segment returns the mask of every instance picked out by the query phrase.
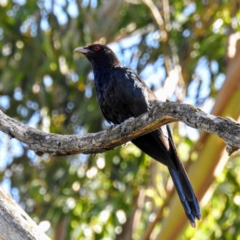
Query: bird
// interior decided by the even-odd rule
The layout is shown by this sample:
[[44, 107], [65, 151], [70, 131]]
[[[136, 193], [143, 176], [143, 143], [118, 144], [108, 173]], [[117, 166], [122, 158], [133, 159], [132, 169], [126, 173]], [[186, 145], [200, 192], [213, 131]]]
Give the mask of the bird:
[[[132, 69], [122, 66], [116, 55], [108, 46], [100, 44], [93, 44], [85, 47], [77, 47], [73, 52], [81, 53], [89, 60], [92, 65], [96, 92], [98, 103], [104, 117], [109, 123], [120, 124], [126, 120], [133, 117], [137, 117], [149, 111], [150, 109], [150, 100], [157, 100], [156, 96]], [[179, 158], [173, 138], [170, 126], [168, 125], [164, 125], [156, 130], [133, 140], [131, 142], [148, 155], [159, 162], [167, 166], [184, 210], [187, 217], [192, 227], [196, 228], [196, 219], [201, 220], [200, 206], [189, 179], [182, 163]]]

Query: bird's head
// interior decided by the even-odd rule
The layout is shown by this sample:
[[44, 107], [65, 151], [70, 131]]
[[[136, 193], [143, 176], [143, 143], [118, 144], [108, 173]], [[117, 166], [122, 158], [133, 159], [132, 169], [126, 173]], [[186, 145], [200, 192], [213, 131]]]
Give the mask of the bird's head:
[[95, 69], [95, 67], [110, 66], [120, 66], [120, 63], [116, 55], [115, 54], [108, 46], [99, 44], [94, 44], [87, 47], [79, 47], [73, 50], [75, 51], [72, 52], [77, 52], [82, 54], [86, 56], [86, 57], [92, 64]]

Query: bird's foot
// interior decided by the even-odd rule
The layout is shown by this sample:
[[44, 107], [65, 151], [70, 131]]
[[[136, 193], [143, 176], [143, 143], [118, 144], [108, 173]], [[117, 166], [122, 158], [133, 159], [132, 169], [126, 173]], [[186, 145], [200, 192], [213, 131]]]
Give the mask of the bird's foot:
[[115, 125], [111, 125], [107, 130], [107, 135], [109, 138], [109, 135], [113, 128], [117, 126], [119, 124], [113, 124]]
[[131, 132], [128, 125], [130, 119], [134, 119], [134, 117], [130, 117], [132, 118], [129, 118], [123, 122], [121, 124], [120, 129], [121, 137], [122, 137], [130, 133]]

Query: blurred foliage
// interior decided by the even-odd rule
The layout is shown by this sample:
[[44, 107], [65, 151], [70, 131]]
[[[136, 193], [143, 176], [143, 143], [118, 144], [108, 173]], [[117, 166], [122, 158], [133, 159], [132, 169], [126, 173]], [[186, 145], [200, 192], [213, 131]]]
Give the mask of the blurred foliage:
[[[82, 57], [73, 55], [74, 48], [98, 41], [102, 43], [111, 43], [123, 63], [135, 69], [153, 90], [158, 90], [166, 84], [166, 79], [177, 66], [181, 67], [181, 77], [177, 84], [172, 84], [173, 92], [168, 96], [171, 100], [188, 102], [209, 111], [214, 103], [216, 95], [224, 80], [227, 61], [226, 51], [229, 35], [240, 30], [240, 14], [237, 1], [169, 1], [169, 12], [163, 2], [156, 1], [156, 6], [164, 16], [165, 25], [159, 28], [148, 6], [140, 0], [117, 1], [83, 0], [85, 1], [66, 0], [46, 1], [0, 0], [0, 107], [6, 114], [27, 124], [47, 132], [65, 134], [95, 132], [108, 127], [102, 116], [96, 101], [91, 65]], [[165, 167], [152, 161], [131, 144], [106, 153], [88, 156], [82, 155], [63, 157], [54, 157], [46, 155], [38, 157], [24, 145], [1, 134], [0, 148], [3, 153], [0, 174], [2, 185], [9, 189], [12, 195], [37, 223], [48, 220], [52, 225], [47, 233], [54, 239], [59, 225], [65, 221], [66, 234], [63, 239], [130, 239], [132, 234], [135, 239], [140, 239], [147, 227], [156, 218], [156, 210], [163, 205], [170, 191], [166, 187], [168, 180], [168, 175]], [[224, 171], [214, 183], [214, 193], [212, 199], [203, 209], [203, 220], [197, 230], [187, 229], [184, 239], [238, 239], [240, 222], [239, 215], [240, 195], [239, 188], [240, 180], [239, 176], [240, 160], [236, 154], [228, 164]], [[185, 126], [175, 125], [176, 141], [181, 159], [187, 160], [196, 140]], [[161, 228], [160, 221], [153, 232], [153, 237]], [[165, 206], [163, 216], [167, 215], [169, 209]], [[166, 38], [161, 37], [166, 30]]]

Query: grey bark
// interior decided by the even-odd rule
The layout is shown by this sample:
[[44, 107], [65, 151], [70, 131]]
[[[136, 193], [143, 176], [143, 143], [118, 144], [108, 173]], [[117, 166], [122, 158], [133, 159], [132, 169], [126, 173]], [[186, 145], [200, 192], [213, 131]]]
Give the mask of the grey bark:
[[70, 155], [82, 153], [86, 154], [93, 153], [98, 153], [107, 151], [127, 142], [135, 138], [150, 132], [165, 124], [176, 121], [181, 121], [192, 127], [217, 135], [225, 141], [227, 145], [226, 149], [229, 155], [240, 148], [240, 123], [230, 118], [224, 118], [211, 115], [204, 112], [199, 109], [187, 104], [183, 104], [168, 102], [152, 101], [150, 111], [136, 118], [131, 118], [119, 125], [114, 126], [107, 130], [96, 133], [90, 133], [82, 136], [80, 135], [62, 135], [49, 133], [45, 133], [41, 131], [28, 126], [7, 116], [0, 111], [0, 130], [12, 137], [27, 144], [29, 148], [33, 150], [36, 154], [40, 155], [47, 153], [54, 155]]
[[51, 240], [43, 233], [42, 233], [34, 221], [17, 205], [13, 199], [0, 188], [0, 239], [3, 240]]

